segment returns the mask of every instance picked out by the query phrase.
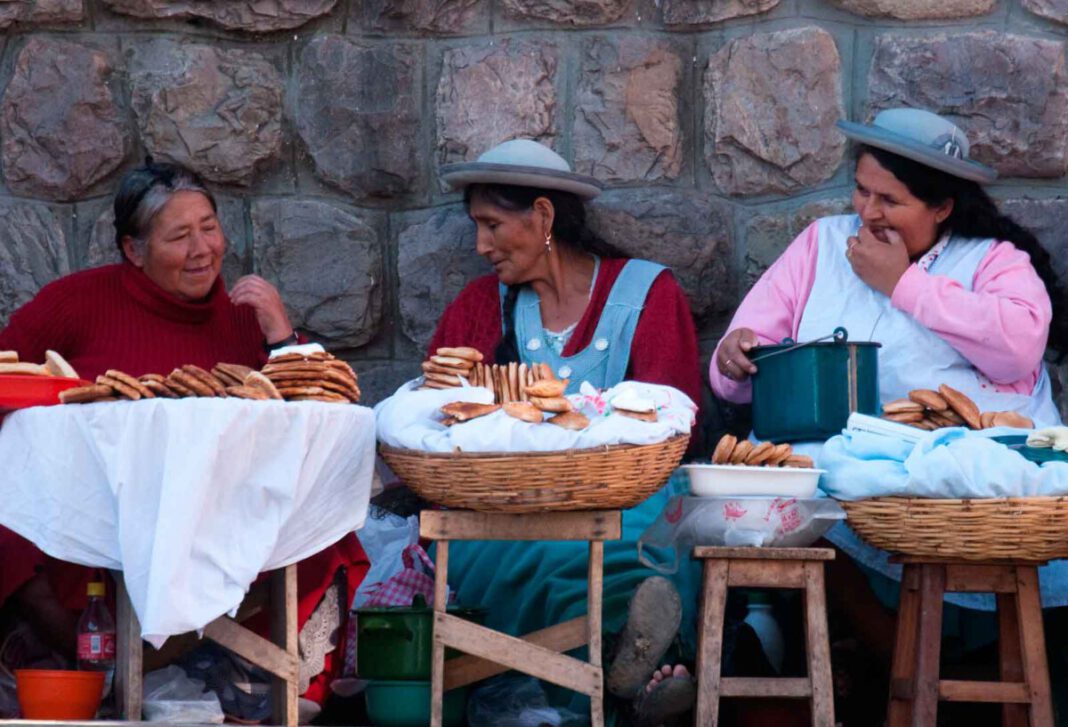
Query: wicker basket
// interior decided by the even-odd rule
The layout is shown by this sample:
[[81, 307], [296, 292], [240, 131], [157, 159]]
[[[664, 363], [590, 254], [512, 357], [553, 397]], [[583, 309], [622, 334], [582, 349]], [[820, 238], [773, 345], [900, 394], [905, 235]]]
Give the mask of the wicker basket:
[[449, 507], [491, 512], [528, 512], [574, 510], [622, 509], [634, 506], [658, 490], [678, 465], [687, 447], [689, 435], [680, 435], [658, 443], [647, 445], [621, 445], [553, 452], [505, 453], [433, 453], [380, 446], [381, 455], [398, 476], [414, 491], [428, 501]]
[[888, 497], [840, 503], [848, 515], [848, 522], [859, 535], [872, 545], [890, 551], [907, 555], [976, 560], [1007, 559], [1042, 561], [1068, 556], [1068, 497], [1042, 497], [967, 499], [939, 499]]

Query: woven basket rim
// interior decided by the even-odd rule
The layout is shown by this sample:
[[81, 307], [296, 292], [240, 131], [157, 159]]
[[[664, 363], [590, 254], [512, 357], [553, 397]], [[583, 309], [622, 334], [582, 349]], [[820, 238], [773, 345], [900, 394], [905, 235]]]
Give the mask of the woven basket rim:
[[1068, 501], [1068, 495], [1052, 496], [1020, 496], [965, 498], [932, 498], [912, 496], [892, 496], [868, 498], [857, 500], [837, 500], [845, 507], [871, 502], [908, 503], [918, 503], [949, 506], [954, 505], [970, 504], [1021, 503], [1030, 503]]
[[591, 447], [560, 450], [513, 452], [509, 451], [477, 452], [454, 451], [450, 452], [431, 452], [422, 450], [393, 447], [380, 442], [378, 446], [383, 451], [403, 456], [448, 460], [467, 459], [529, 459], [541, 457], [559, 457], [565, 455], [602, 454], [648, 447], [658, 447], [677, 442], [681, 439], [689, 439], [692, 434], [678, 434], [660, 441], [646, 444], [630, 444], [598, 445]]

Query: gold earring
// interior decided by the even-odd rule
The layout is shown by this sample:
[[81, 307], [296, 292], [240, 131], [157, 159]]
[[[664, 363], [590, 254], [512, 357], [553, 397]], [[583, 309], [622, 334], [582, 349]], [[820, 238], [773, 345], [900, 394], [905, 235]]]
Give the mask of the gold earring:
[[548, 233], [545, 238], [545, 242], [546, 254], [551, 254], [552, 250], [551, 244], [552, 238], [551, 233]]

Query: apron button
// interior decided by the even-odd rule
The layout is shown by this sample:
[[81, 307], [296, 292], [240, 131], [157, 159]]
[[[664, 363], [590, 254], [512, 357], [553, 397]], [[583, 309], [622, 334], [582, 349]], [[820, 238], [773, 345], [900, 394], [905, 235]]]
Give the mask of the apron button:
[[608, 340], [605, 338], [598, 338], [594, 344], [595, 349], [599, 351], [604, 351], [608, 348], [609, 344]]
[[541, 348], [541, 340], [537, 338], [533, 338], [527, 341], [526, 347], [528, 350], [535, 351]]
[[562, 378], [569, 378], [572, 373], [571, 367], [565, 365], [561, 367], [558, 371], [558, 375]]

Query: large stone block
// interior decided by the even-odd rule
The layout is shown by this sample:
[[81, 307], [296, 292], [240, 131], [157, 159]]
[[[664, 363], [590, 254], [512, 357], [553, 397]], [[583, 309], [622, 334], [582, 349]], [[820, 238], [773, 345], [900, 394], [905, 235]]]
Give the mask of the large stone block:
[[442, 73], [437, 88], [435, 114], [437, 129], [437, 160], [440, 164], [472, 160], [482, 152], [503, 141], [515, 138], [529, 138], [551, 145], [557, 133], [556, 119], [557, 93], [554, 83], [557, 69], [557, 48], [550, 43], [504, 39], [499, 42], [451, 49], [444, 53]]
[[13, 75], [0, 104], [0, 133], [4, 176], [9, 187], [20, 194], [60, 200], [75, 199], [113, 172], [122, 162], [131, 146], [129, 123], [117, 104], [111, 89], [113, 69], [106, 53], [77, 43], [38, 36], [29, 38], [15, 60]]
[[113, 12], [149, 19], [203, 19], [227, 29], [257, 33], [293, 29], [301, 26], [313, 19], [327, 15], [337, 5], [337, 0], [103, 0]]
[[5, 326], [12, 312], [32, 298], [42, 286], [70, 272], [71, 267], [64, 228], [51, 209], [44, 205], [0, 198], [0, 219], [4, 220], [0, 228], [0, 322]]
[[877, 39], [869, 76], [870, 114], [889, 107], [904, 106], [926, 108], [949, 116], [968, 132], [973, 157], [996, 168], [1002, 176], [1060, 177], [1068, 170], [1068, 88], [1065, 69], [1065, 44], [1060, 41], [990, 32], [912, 36], [884, 35]]
[[383, 293], [382, 220], [380, 214], [317, 200], [316, 199], [258, 199], [252, 203], [254, 270], [278, 287], [294, 326], [338, 346], [361, 346], [373, 339], [380, 326]]
[[[80, 267], [84, 269], [121, 262], [123, 257], [119, 251], [115, 240], [114, 209], [110, 201], [103, 204], [96, 218], [79, 219], [76, 233], [79, 245], [84, 245]], [[228, 287], [233, 285], [250, 267], [248, 260], [249, 249], [245, 229], [244, 204], [241, 200], [216, 197], [219, 219], [227, 240], [227, 249], [223, 259], [222, 276]]]
[[491, 271], [488, 263], [475, 252], [475, 227], [460, 204], [434, 210], [414, 212], [396, 216], [398, 261], [400, 326], [404, 335], [422, 351], [427, 346], [446, 307], [470, 281]]
[[403, 384], [421, 375], [420, 360], [380, 361], [358, 361], [349, 361], [358, 375], [358, 382], [361, 392], [361, 405], [373, 406], [392, 395]]
[[965, 18], [980, 16], [991, 12], [996, 4], [995, 0], [942, 0], [938, 3], [927, 0], [830, 0], [831, 3], [853, 13], [869, 17], [886, 18], [911, 21], [920, 20], [935, 20]]
[[705, 26], [734, 18], [764, 13], [779, 5], [780, 0], [663, 0], [663, 20], [666, 26]]
[[1068, 24], [1068, 1], [1064, 0], [1022, 0], [1022, 6], [1031, 12], [1043, 17], [1050, 19], [1063, 24]]
[[612, 23], [620, 19], [634, 4], [634, 0], [501, 0], [501, 6], [507, 16], [520, 19], [546, 20], [558, 24], [576, 26], [586, 26]]
[[462, 34], [488, 31], [489, 3], [478, 0], [364, 0], [363, 12], [371, 29], [380, 32], [415, 32], [423, 34]]
[[1022, 198], [1011, 198], [999, 202], [999, 209], [1035, 234], [1044, 249], [1050, 253], [1052, 265], [1063, 285], [1068, 285], [1068, 229], [1063, 222], [1068, 214], [1068, 196], [1042, 199]]
[[710, 58], [704, 81], [706, 162], [716, 185], [729, 194], [742, 195], [793, 192], [829, 179], [842, 161], [846, 141], [833, 126], [845, 114], [841, 90], [841, 62], [833, 37], [821, 28], [807, 27], [768, 33], [758, 33], [732, 41]]
[[608, 242], [630, 256], [648, 259], [670, 266], [690, 300], [691, 307], [699, 325], [730, 312], [736, 301], [736, 286], [732, 268], [731, 213], [728, 205], [713, 198], [696, 192], [652, 188], [608, 191], [590, 204], [590, 225]]
[[686, 155], [679, 107], [682, 61], [671, 41], [633, 36], [620, 36], [616, 38], [593, 38], [585, 43], [578, 83], [573, 134], [575, 169], [608, 182], [651, 181], [676, 179], [682, 171]]
[[159, 160], [173, 161], [191, 168], [215, 182], [248, 185], [254, 180], [259, 169], [279, 156], [282, 146], [282, 111], [283, 81], [278, 71], [263, 55], [245, 50], [227, 50], [211, 46], [179, 43], [164, 39], [148, 42], [135, 49], [130, 66], [133, 105], [146, 149]]
[[84, 19], [85, 13], [82, 0], [0, 0], [0, 30], [4, 30], [15, 24], [57, 24], [76, 23]]
[[847, 198], [821, 200], [805, 204], [798, 208], [786, 211], [761, 214], [749, 218], [744, 224], [745, 245], [744, 294], [781, 255], [789, 245], [808, 225], [821, 217], [833, 215], [853, 213], [851, 199]]
[[318, 174], [325, 180], [358, 197], [390, 197], [404, 194], [422, 187], [417, 153], [421, 143], [420, 122], [421, 77], [418, 48], [411, 44], [392, 42], [387, 45], [358, 42], [334, 35], [316, 37], [305, 49], [296, 73], [298, 89], [293, 113], [297, 130], [309, 150]]

